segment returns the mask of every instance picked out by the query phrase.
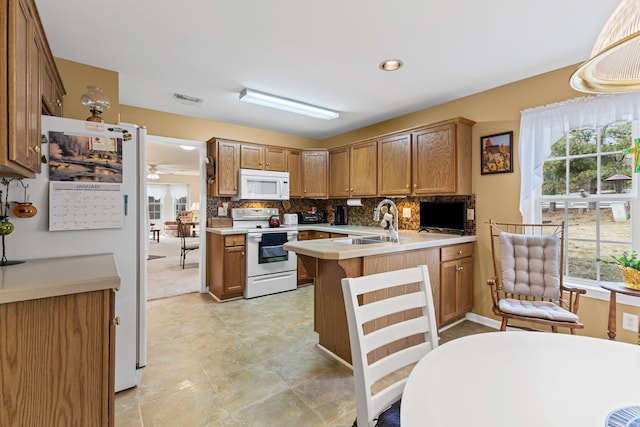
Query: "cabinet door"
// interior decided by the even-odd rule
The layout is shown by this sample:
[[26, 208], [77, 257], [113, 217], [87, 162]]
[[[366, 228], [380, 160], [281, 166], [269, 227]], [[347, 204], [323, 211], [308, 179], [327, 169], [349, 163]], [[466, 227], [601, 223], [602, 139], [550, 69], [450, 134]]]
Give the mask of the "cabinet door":
[[328, 194], [328, 152], [323, 150], [306, 150], [302, 152], [303, 172], [303, 197], [314, 198], [326, 198]]
[[350, 151], [349, 147], [342, 147], [329, 151], [329, 197], [349, 197], [350, 193], [350, 172], [349, 174], [350, 168], [349, 155]]
[[241, 144], [240, 167], [244, 169], [264, 169], [264, 147], [262, 146], [246, 144]]
[[57, 83], [56, 72], [50, 61], [45, 56], [43, 59], [41, 78], [42, 96], [43, 112], [49, 115], [60, 117], [62, 116], [62, 90]]
[[471, 257], [460, 259], [458, 273], [458, 281], [457, 285], [459, 290], [458, 293], [458, 313], [460, 317], [473, 309], [473, 258]]
[[439, 315], [440, 325], [461, 318], [473, 308], [473, 257], [466, 257], [459, 259], [441, 263], [440, 311]]
[[457, 302], [458, 296], [457, 281], [459, 261], [455, 260], [442, 263], [440, 269], [440, 299], [439, 318], [440, 324], [445, 324], [457, 318], [458, 314]]
[[350, 196], [373, 196], [377, 194], [377, 144], [375, 140], [351, 146], [350, 153]]
[[218, 178], [218, 195], [223, 196], [233, 196], [238, 194], [238, 172], [240, 161], [240, 146], [238, 143], [219, 141], [217, 149], [216, 174]]
[[433, 194], [456, 193], [456, 186], [457, 166], [456, 161], [455, 124], [447, 124], [429, 128], [413, 133], [413, 194]]
[[40, 127], [40, 83], [39, 73], [42, 48], [42, 44], [35, 28], [34, 15], [27, 0], [18, 0], [9, 4], [9, 33], [8, 42], [9, 46], [8, 63], [9, 98], [8, 103], [8, 137], [7, 156], [2, 160], [10, 165], [13, 161], [19, 171], [23, 167], [26, 176], [33, 177], [32, 172], [40, 172], [40, 155], [39, 151]]
[[225, 247], [224, 252], [224, 292], [225, 294], [244, 291], [246, 281], [245, 266], [245, 246], [234, 246], [232, 247]]
[[273, 147], [266, 147], [265, 152], [265, 169], [273, 171], [287, 171], [286, 154], [287, 150], [285, 148]]
[[411, 134], [403, 134], [386, 138], [378, 141], [378, 194], [382, 196], [401, 195], [411, 194]]
[[303, 194], [302, 189], [302, 150], [289, 149], [287, 152], [287, 170], [289, 171], [290, 187], [290, 197], [302, 197]]
[[[308, 272], [303, 262], [303, 258], [299, 255], [297, 258], [297, 281], [299, 285], [311, 282], [313, 279], [312, 275]], [[299, 231], [297, 236], [298, 241], [309, 240], [309, 231]]]

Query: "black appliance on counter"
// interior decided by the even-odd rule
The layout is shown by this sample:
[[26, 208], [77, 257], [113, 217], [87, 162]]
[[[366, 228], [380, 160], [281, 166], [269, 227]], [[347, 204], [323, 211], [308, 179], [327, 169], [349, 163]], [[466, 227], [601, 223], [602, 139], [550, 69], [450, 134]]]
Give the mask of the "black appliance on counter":
[[419, 231], [434, 231], [456, 233], [464, 236], [466, 217], [466, 206], [464, 201], [454, 201], [450, 202], [420, 202], [420, 226]]
[[333, 225], [347, 225], [347, 219], [346, 206], [334, 205], [333, 206], [332, 208], [334, 212], [334, 221]]
[[297, 212], [298, 218], [298, 224], [316, 224], [325, 222], [325, 212], [318, 212], [314, 213], [308, 212]]

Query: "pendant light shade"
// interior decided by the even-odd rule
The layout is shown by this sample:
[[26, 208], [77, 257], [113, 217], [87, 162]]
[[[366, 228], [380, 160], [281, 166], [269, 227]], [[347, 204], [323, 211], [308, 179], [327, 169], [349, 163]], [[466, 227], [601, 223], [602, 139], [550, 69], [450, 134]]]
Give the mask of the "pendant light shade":
[[603, 28], [593, 48], [590, 59], [579, 67], [570, 79], [570, 84], [573, 89], [584, 92], [593, 93], [630, 92], [640, 91], [640, 0], [623, 0], [611, 16]]

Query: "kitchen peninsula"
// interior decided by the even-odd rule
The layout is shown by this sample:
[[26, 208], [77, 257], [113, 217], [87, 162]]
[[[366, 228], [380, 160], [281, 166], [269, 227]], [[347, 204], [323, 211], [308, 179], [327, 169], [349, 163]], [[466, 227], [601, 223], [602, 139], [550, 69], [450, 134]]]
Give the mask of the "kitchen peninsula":
[[[477, 237], [400, 230], [400, 242], [385, 242], [369, 244], [357, 244], [357, 238], [340, 238], [300, 241], [286, 243], [284, 249], [295, 252], [315, 278], [314, 329], [319, 335], [319, 345], [344, 361], [351, 363], [351, 356], [348, 329], [341, 285], [341, 279], [345, 277], [355, 277], [410, 267], [423, 264], [428, 266], [437, 319], [440, 326], [462, 318], [473, 306], [473, 243]], [[333, 226], [331, 231], [348, 235], [373, 234], [376, 228], [344, 226]], [[369, 302], [384, 298], [381, 294], [365, 295]], [[386, 230], [375, 234], [387, 236]], [[398, 293], [406, 293], [400, 288]], [[380, 327], [379, 322], [373, 329]], [[404, 343], [398, 343], [400, 349]]]

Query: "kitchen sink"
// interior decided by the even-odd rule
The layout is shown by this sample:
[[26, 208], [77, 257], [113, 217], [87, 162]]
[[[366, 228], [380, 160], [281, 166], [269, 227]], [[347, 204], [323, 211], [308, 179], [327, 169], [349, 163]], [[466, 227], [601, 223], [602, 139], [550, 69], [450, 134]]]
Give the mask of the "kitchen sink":
[[[391, 242], [393, 241], [391, 236], [381, 235], [375, 235], [373, 236], [362, 236], [345, 238], [333, 240], [335, 242], [355, 245], [372, 244]], [[400, 237], [399, 240], [401, 241], [410, 240], [406, 237]]]

